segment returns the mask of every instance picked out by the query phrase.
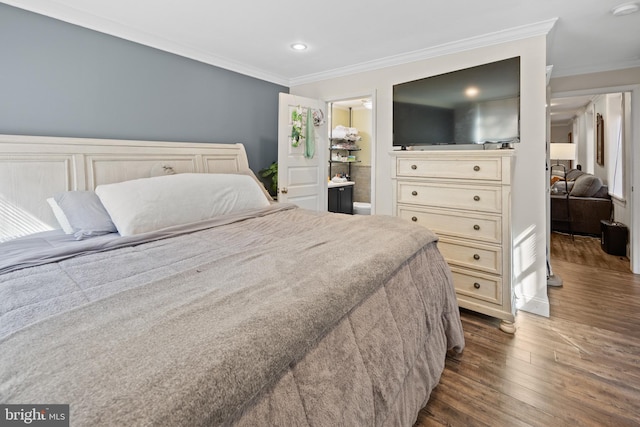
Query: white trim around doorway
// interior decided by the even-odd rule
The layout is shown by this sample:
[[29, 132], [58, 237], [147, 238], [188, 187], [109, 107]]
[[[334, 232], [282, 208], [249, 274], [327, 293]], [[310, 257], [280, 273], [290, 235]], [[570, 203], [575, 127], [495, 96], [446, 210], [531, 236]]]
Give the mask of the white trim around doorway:
[[640, 274], [640, 196], [637, 191], [640, 191], [640, 85], [622, 85], [624, 86], [602, 87], [571, 91], [558, 92], [550, 94], [550, 98], [562, 98], [587, 95], [594, 95], [621, 92], [631, 92], [631, 143], [627, 145], [631, 152], [632, 160], [631, 165], [630, 176], [631, 188], [629, 194], [630, 200], [628, 201], [631, 208], [630, 216], [631, 220], [629, 226], [630, 234], [629, 238], [630, 246], [630, 265], [631, 271], [635, 274]]
[[371, 115], [371, 147], [370, 151], [371, 159], [371, 215], [375, 214], [376, 210], [376, 181], [377, 177], [376, 170], [376, 155], [377, 137], [376, 133], [377, 129], [376, 116], [376, 108], [377, 104], [376, 95], [376, 91], [375, 89], [369, 92], [360, 92], [336, 97], [332, 97], [326, 100], [327, 104], [357, 99], [370, 98], [372, 102]]

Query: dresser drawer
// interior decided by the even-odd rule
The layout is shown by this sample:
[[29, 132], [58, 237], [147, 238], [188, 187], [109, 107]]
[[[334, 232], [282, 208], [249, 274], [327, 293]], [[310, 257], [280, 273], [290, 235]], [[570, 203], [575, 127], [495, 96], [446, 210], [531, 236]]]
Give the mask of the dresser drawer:
[[452, 275], [455, 289], [457, 294], [482, 300], [497, 304], [502, 304], [502, 278], [496, 277], [459, 268], [451, 267]]
[[434, 209], [420, 208], [404, 205], [398, 205], [397, 211], [397, 215], [403, 218], [417, 223], [431, 230], [439, 235], [444, 235], [461, 238], [466, 238], [493, 243], [501, 243], [502, 234], [501, 227], [501, 216], [476, 214]]
[[396, 171], [397, 176], [410, 177], [439, 178], [490, 180], [500, 181], [502, 178], [501, 158], [480, 159], [450, 158], [443, 159], [397, 158]]
[[462, 241], [441, 237], [438, 243], [438, 248], [449, 264], [475, 269], [494, 274], [502, 275], [502, 251], [500, 247], [480, 244], [466, 241]]
[[502, 206], [502, 191], [500, 187], [488, 186], [477, 186], [449, 184], [425, 183], [409, 181], [398, 181], [398, 203], [405, 203], [419, 205], [469, 210], [487, 212], [500, 213]]

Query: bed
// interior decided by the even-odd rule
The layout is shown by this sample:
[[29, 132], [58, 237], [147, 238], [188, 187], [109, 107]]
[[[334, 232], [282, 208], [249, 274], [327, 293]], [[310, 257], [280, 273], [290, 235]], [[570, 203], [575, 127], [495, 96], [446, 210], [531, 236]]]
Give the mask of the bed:
[[[28, 229], [37, 233], [23, 237], [6, 236], [0, 250], [0, 404], [69, 404], [71, 425], [248, 425], [412, 425], [441, 376], [447, 351], [463, 351], [464, 339], [450, 272], [438, 250], [436, 236], [424, 228], [387, 216], [354, 216], [313, 212], [251, 196], [260, 203], [185, 223], [179, 222], [152, 229], [129, 228], [128, 206], [136, 204], [129, 182], [175, 183], [167, 171], [188, 179], [204, 179], [208, 192], [221, 178], [254, 183], [241, 144], [192, 144], [0, 136], [2, 212], [30, 213]], [[96, 191], [119, 232], [79, 237], [60, 230], [46, 198], [73, 190]], [[109, 192], [127, 196], [119, 204], [109, 199]], [[244, 198], [245, 190], [227, 197]], [[231, 188], [226, 180], [219, 188]]]

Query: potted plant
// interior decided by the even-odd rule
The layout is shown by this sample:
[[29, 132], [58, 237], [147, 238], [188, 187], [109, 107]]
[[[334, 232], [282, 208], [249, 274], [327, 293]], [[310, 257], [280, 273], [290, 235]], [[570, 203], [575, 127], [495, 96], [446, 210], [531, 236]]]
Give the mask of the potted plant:
[[265, 168], [259, 171], [261, 177], [264, 178], [265, 183], [269, 192], [274, 198], [277, 196], [278, 180], [278, 165], [277, 161]]

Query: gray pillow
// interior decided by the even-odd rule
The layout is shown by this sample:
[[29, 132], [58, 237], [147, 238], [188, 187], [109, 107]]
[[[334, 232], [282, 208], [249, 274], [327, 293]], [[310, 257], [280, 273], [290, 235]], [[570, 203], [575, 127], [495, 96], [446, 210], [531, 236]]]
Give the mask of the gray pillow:
[[592, 197], [599, 191], [603, 184], [601, 179], [593, 175], [589, 174], [583, 174], [577, 178], [573, 187], [570, 193], [571, 196], [582, 197]]
[[554, 194], [566, 194], [567, 192], [571, 193], [573, 187], [575, 183], [576, 182], [570, 181], [566, 182], [563, 180], [559, 181], [556, 181], [551, 188], [551, 193]]
[[572, 169], [566, 173], [566, 177], [567, 181], [573, 181], [577, 180], [577, 178], [585, 174], [586, 173], [582, 171], [577, 169]]
[[55, 194], [54, 199], [66, 217], [73, 231], [75, 238], [79, 240], [89, 237], [118, 232], [106, 210], [95, 192], [91, 191], [69, 191]]

